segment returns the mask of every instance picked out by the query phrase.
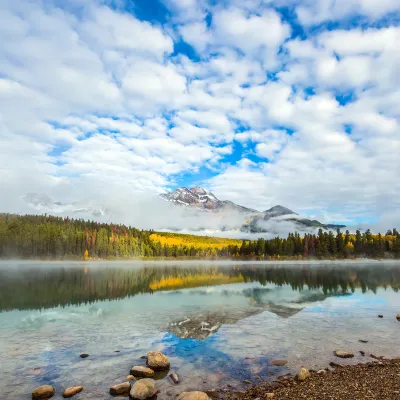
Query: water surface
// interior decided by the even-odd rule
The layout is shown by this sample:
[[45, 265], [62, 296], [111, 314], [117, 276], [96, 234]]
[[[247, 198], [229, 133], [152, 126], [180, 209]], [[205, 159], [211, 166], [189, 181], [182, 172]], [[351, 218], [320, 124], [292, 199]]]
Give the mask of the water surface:
[[[32, 389], [45, 383], [56, 386], [58, 399], [63, 388], [82, 384], [86, 389], [75, 399], [110, 399], [109, 386], [122, 381], [133, 365], [145, 365], [142, 356], [150, 350], [161, 350], [170, 357], [172, 370], [179, 374], [182, 382], [177, 386], [161, 374], [158, 385], [162, 391], [160, 398], [171, 398], [180, 391], [232, 387], [242, 389], [246, 380], [257, 382], [291, 372], [302, 365], [312, 368], [324, 367], [334, 359], [332, 352], [336, 349], [347, 349], [356, 353], [356, 358], [342, 362], [372, 361], [368, 356], [372, 353], [381, 356], [400, 356], [400, 324], [395, 317], [400, 311], [400, 265], [395, 263], [282, 264], [258, 263], [229, 264], [117, 263], [14, 263], [1, 262], [0, 270], [0, 386], [3, 397], [9, 399], [29, 399]], [[289, 363], [283, 367], [272, 367], [271, 359], [286, 359]], [[80, 359], [80, 353], [88, 353], [90, 358]], [[366, 351], [366, 358], [360, 355], [359, 350]], [[359, 339], [369, 340], [367, 344], [360, 343]]]

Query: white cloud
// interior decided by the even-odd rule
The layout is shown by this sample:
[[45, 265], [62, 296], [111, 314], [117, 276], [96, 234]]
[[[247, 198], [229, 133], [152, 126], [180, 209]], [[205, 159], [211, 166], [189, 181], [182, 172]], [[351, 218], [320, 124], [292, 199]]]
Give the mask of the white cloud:
[[[262, 210], [279, 203], [299, 211], [309, 211], [326, 219], [396, 212], [399, 206], [400, 100], [400, 54], [397, 49], [400, 38], [400, 29], [387, 18], [382, 29], [374, 22], [399, 8], [396, 1], [384, 0], [378, 3], [368, 0], [300, 2], [290, 0], [264, 1], [254, 0], [225, 2], [212, 5], [204, 1], [164, 1], [173, 15], [164, 25], [142, 21], [120, 8], [116, 10], [93, 1], [68, 3], [19, 0], [4, 0], [0, 6], [0, 180], [7, 197], [1, 196], [1, 209], [18, 211], [14, 198], [27, 191], [44, 192], [56, 198], [104, 197], [106, 202], [118, 192], [132, 200], [138, 191], [158, 193], [179, 181], [180, 177], [207, 168], [217, 175], [205, 182], [221, 198]], [[305, 28], [327, 20], [339, 20], [356, 15], [364, 16], [362, 28], [319, 30], [302, 39], [289, 37], [296, 32], [278, 11], [280, 5], [293, 6]], [[196, 49], [199, 60], [190, 60], [186, 54], [176, 54], [180, 37]], [[249, 160], [255, 155], [265, 160], [258, 163]], [[244, 152], [238, 155], [237, 142], [242, 144]]]

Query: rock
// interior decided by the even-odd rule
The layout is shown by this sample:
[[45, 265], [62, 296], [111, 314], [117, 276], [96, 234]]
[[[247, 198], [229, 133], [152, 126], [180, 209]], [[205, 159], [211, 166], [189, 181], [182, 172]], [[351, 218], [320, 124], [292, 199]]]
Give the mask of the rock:
[[368, 343], [368, 341], [366, 340], [359, 340], [359, 342], [364, 343]]
[[169, 359], [162, 353], [158, 351], [149, 351], [147, 355], [147, 366], [155, 371], [165, 370], [169, 369], [170, 365]]
[[340, 368], [343, 366], [334, 362], [330, 362], [329, 365], [334, 368]]
[[125, 380], [128, 381], [136, 380], [136, 379], [133, 375], [129, 375], [125, 377]]
[[209, 400], [209, 398], [207, 394], [203, 392], [198, 391], [195, 391], [191, 392], [183, 392], [174, 400]]
[[253, 383], [249, 380], [243, 380], [243, 383], [246, 384], [251, 384]]
[[317, 374], [321, 374], [319, 375], [324, 374], [325, 374], [328, 372], [324, 369], [320, 369], [322, 370], [319, 370], [318, 369]]
[[336, 357], [343, 358], [353, 358], [354, 356], [354, 354], [350, 352], [342, 350], [337, 350], [333, 352]]
[[135, 382], [132, 386], [130, 393], [130, 396], [135, 399], [142, 400], [144, 400], [153, 396], [156, 392], [155, 381], [149, 378], [145, 378]]
[[127, 394], [131, 388], [131, 386], [130, 382], [123, 382], [125, 383], [118, 384], [111, 387], [110, 388], [110, 394], [112, 395], [116, 395]]
[[377, 360], [381, 360], [385, 357], [381, 356], [377, 356], [373, 354], [370, 354], [370, 357], [375, 359]]
[[273, 393], [266, 393], [266, 398], [268, 399], [275, 398], [275, 394]]
[[364, 357], [365, 356], [365, 352], [363, 351], [359, 351], [362, 356]]
[[217, 399], [219, 398], [219, 394], [217, 390], [213, 389], [209, 389], [211, 390], [206, 390], [205, 393], [209, 397], [213, 399]]
[[396, 318], [400, 323], [400, 314], [397, 314]]
[[379, 318], [383, 318], [383, 315], [378, 315]]
[[178, 375], [176, 373], [172, 373], [169, 375], [172, 381], [176, 384], [178, 384], [180, 381]]
[[146, 378], [153, 377], [154, 375], [154, 371], [151, 369], [146, 367], [140, 366], [135, 366], [131, 368], [130, 373], [132, 375], [135, 377], [141, 377]]
[[80, 355], [81, 358], [85, 358], [89, 357], [89, 354], [84, 353]]
[[32, 393], [32, 398], [33, 400], [40, 399], [47, 399], [53, 397], [56, 392], [54, 387], [49, 385], [42, 385], [44, 386], [37, 387]]
[[296, 375], [296, 379], [299, 381], [303, 381], [309, 377], [310, 377], [310, 373], [309, 370], [303, 367], [301, 368], [300, 368]]
[[271, 365], [276, 366], [283, 366], [287, 364], [287, 360], [279, 359], [275, 359], [270, 361]]
[[62, 395], [65, 398], [69, 398], [75, 395], [83, 390], [83, 386], [78, 386], [74, 387], [70, 387], [64, 390], [64, 391]]

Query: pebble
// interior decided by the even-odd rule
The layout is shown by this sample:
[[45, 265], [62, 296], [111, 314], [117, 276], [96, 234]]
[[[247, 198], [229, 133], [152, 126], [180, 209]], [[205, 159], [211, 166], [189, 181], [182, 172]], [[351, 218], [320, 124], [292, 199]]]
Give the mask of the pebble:
[[359, 340], [359, 342], [364, 343], [368, 343], [368, 341], [366, 340]]
[[70, 387], [64, 390], [64, 391], [62, 394], [62, 395], [64, 398], [68, 398], [72, 397], [78, 393], [79, 393], [83, 390], [83, 386], [77, 386], [75, 387]]
[[172, 381], [176, 384], [177, 384], [181, 381], [180, 380], [177, 374], [176, 373], [172, 373], [169, 375]]
[[268, 399], [275, 398], [275, 394], [273, 393], [266, 393], [266, 398]]
[[42, 399], [47, 399], [53, 397], [56, 392], [54, 387], [49, 385], [42, 385], [44, 386], [37, 387], [32, 393], [32, 398], [33, 400]]
[[363, 351], [359, 351], [362, 356], [365, 356], [365, 352]]
[[336, 357], [343, 358], [353, 358], [354, 356], [354, 354], [350, 352], [342, 350], [337, 350], [333, 352]]
[[271, 365], [276, 366], [284, 366], [288, 363], [287, 360], [279, 359], [273, 359], [275, 360], [271, 360]]
[[170, 366], [170, 362], [167, 356], [166, 356], [162, 353], [158, 351], [149, 351], [147, 355], [147, 366], [153, 370], [156, 371], [164, 370], [168, 370]]
[[151, 397], [156, 394], [155, 380], [149, 378], [145, 378], [135, 382], [132, 386], [131, 390], [130, 391], [130, 396], [135, 399], [142, 400], [144, 400]]
[[322, 370], [317, 371], [317, 374], [325, 374], [328, 372], [324, 369], [320, 369]]
[[131, 387], [131, 385], [129, 382], [126, 382], [110, 387], [110, 394], [112, 395], [116, 395], [127, 394], [129, 391]]
[[378, 315], [379, 318], [383, 318], [383, 315]]
[[303, 381], [310, 377], [310, 373], [308, 369], [303, 367], [299, 369], [296, 375], [296, 379], [299, 381]]
[[135, 366], [131, 368], [130, 373], [132, 375], [136, 377], [141, 377], [146, 378], [153, 377], [154, 375], [154, 371], [151, 369], [146, 367], [140, 366]]
[[80, 355], [81, 358], [85, 358], [89, 357], [89, 354], [84, 353]]
[[208, 400], [210, 399], [208, 395], [204, 392], [196, 391], [192, 391], [194, 392], [183, 392], [175, 399], [178, 400]]

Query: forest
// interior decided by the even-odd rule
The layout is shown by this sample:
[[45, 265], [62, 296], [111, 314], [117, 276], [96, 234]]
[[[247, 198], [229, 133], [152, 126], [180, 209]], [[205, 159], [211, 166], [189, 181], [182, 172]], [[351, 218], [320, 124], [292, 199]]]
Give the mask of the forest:
[[348, 231], [325, 232], [321, 229], [315, 234], [306, 234], [302, 236], [298, 233], [289, 233], [286, 238], [276, 237], [272, 239], [244, 240], [227, 239], [143, 230], [119, 224], [110, 224], [44, 215], [30, 215], [0, 214], [0, 258], [7, 259], [13, 258], [28, 259], [71, 259], [86, 260], [111, 259], [162, 259], [167, 258], [190, 259], [223, 259], [258, 260], [308, 259], [375, 258], [400, 258], [400, 232], [396, 229], [389, 230], [384, 234], [374, 234], [369, 230], [362, 233], [358, 230], [354, 235]]

